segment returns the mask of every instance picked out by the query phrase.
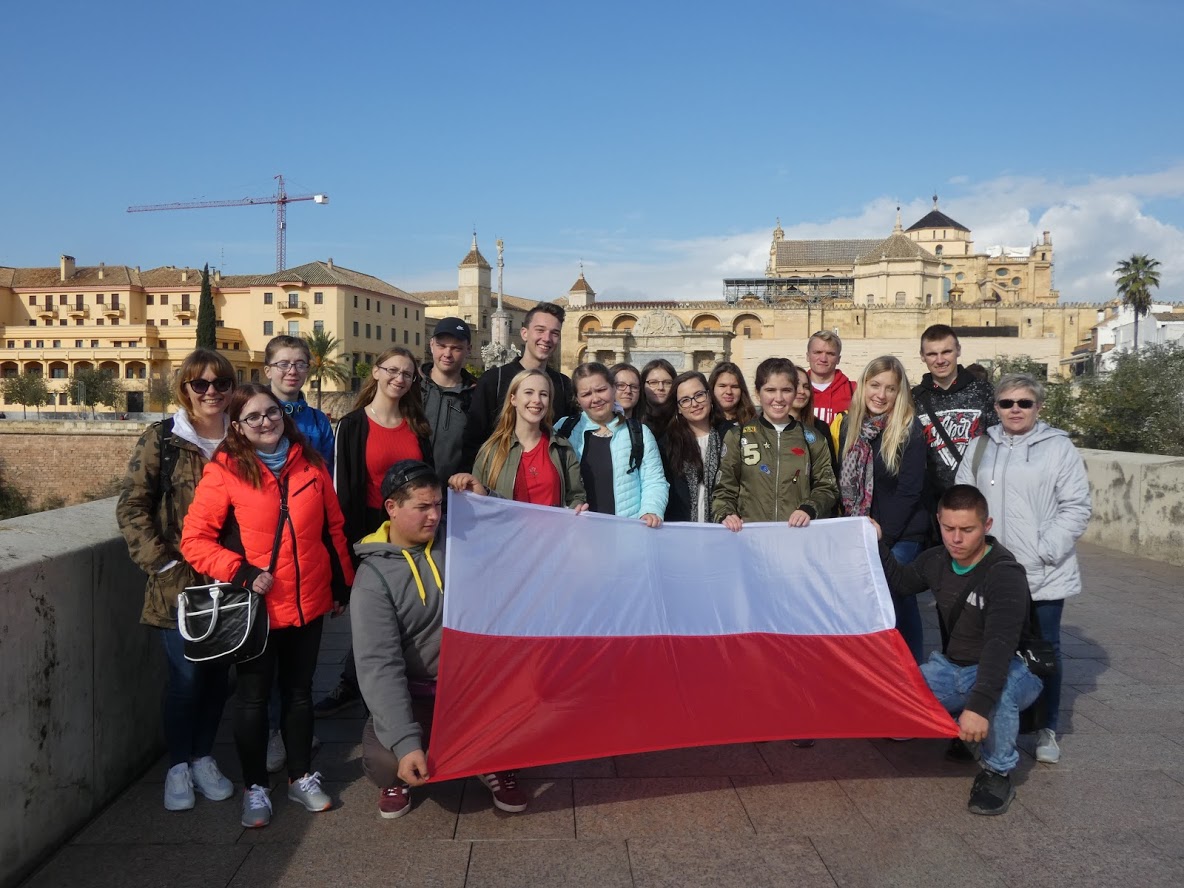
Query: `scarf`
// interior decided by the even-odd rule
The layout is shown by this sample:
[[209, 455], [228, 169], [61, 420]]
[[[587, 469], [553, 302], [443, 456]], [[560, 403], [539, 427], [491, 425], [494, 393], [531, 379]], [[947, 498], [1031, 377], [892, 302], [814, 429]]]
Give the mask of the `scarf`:
[[848, 516], [869, 516], [873, 497], [874, 457], [872, 443], [882, 432], [890, 415], [886, 413], [879, 416], [868, 417], [862, 423], [858, 438], [853, 442], [843, 459], [840, 472], [840, 489], [844, 514]]
[[290, 447], [290, 440], [286, 437], [282, 437], [277, 445], [276, 450], [272, 453], [266, 453], [256, 450], [256, 455], [277, 478], [286, 461]]
[[710, 503], [712, 498], [714, 485], [719, 471], [721, 444], [721, 435], [713, 428], [709, 433], [702, 477], [690, 462], [683, 465], [683, 475], [688, 485], [690, 493], [690, 521], [696, 520], [699, 504], [698, 498], [700, 481], [704, 484], [704, 491], [708, 506], [706, 513], [710, 521]]

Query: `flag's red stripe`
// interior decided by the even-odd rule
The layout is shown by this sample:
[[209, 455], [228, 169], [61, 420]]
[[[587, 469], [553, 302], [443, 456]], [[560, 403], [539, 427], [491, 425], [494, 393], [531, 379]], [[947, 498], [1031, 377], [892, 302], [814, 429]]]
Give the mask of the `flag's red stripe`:
[[433, 780], [543, 764], [680, 747], [791, 738], [887, 737], [945, 737], [957, 735], [955, 724], [929, 691], [896, 630], [851, 636], [752, 634], [720, 636], [570, 637], [539, 638], [479, 635], [443, 629], [440, 678], [429, 756]]

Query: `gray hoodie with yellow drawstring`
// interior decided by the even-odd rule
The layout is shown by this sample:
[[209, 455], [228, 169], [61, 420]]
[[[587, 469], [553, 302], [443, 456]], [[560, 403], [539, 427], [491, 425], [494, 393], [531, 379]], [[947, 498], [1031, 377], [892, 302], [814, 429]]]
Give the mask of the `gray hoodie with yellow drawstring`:
[[410, 681], [435, 681], [437, 677], [443, 614], [443, 576], [445, 546], [443, 528], [429, 545], [403, 549], [389, 543], [389, 522], [384, 522], [377, 531], [363, 538], [353, 549], [360, 560], [351, 594], [350, 607], [354, 654], [360, 691], [373, 718], [375, 732], [380, 741], [399, 758], [422, 747], [422, 730], [412, 714]]

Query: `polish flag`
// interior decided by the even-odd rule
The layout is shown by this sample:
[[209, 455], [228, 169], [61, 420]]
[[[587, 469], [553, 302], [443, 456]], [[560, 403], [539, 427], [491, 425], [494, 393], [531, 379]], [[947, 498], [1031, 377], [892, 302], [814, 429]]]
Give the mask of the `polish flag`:
[[428, 767], [434, 780], [575, 760], [682, 747], [795, 738], [953, 737], [958, 729], [927, 687], [894, 625], [894, 614], [871, 523], [863, 518], [832, 519], [793, 529], [782, 523], [751, 524], [735, 535], [720, 525], [668, 524], [649, 530], [639, 520], [542, 507], [489, 497], [449, 493], [442, 646]]

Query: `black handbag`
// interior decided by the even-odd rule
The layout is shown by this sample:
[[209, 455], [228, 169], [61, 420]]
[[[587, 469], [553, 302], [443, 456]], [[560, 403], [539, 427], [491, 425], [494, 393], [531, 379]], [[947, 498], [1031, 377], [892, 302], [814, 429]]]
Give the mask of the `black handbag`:
[[[203, 663], [231, 662], [240, 663], [255, 659], [266, 650], [269, 632], [269, 620], [263, 597], [251, 590], [232, 583], [213, 583], [207, 585], [188, 587], [178, 595], [178, 628], [184, 640], [184, 656], [189, 661]], [[274, 575], [284, 526], [287, 519], [287, 483], [280, 483], [281, 498], [280, 509], [268, 572]]]

